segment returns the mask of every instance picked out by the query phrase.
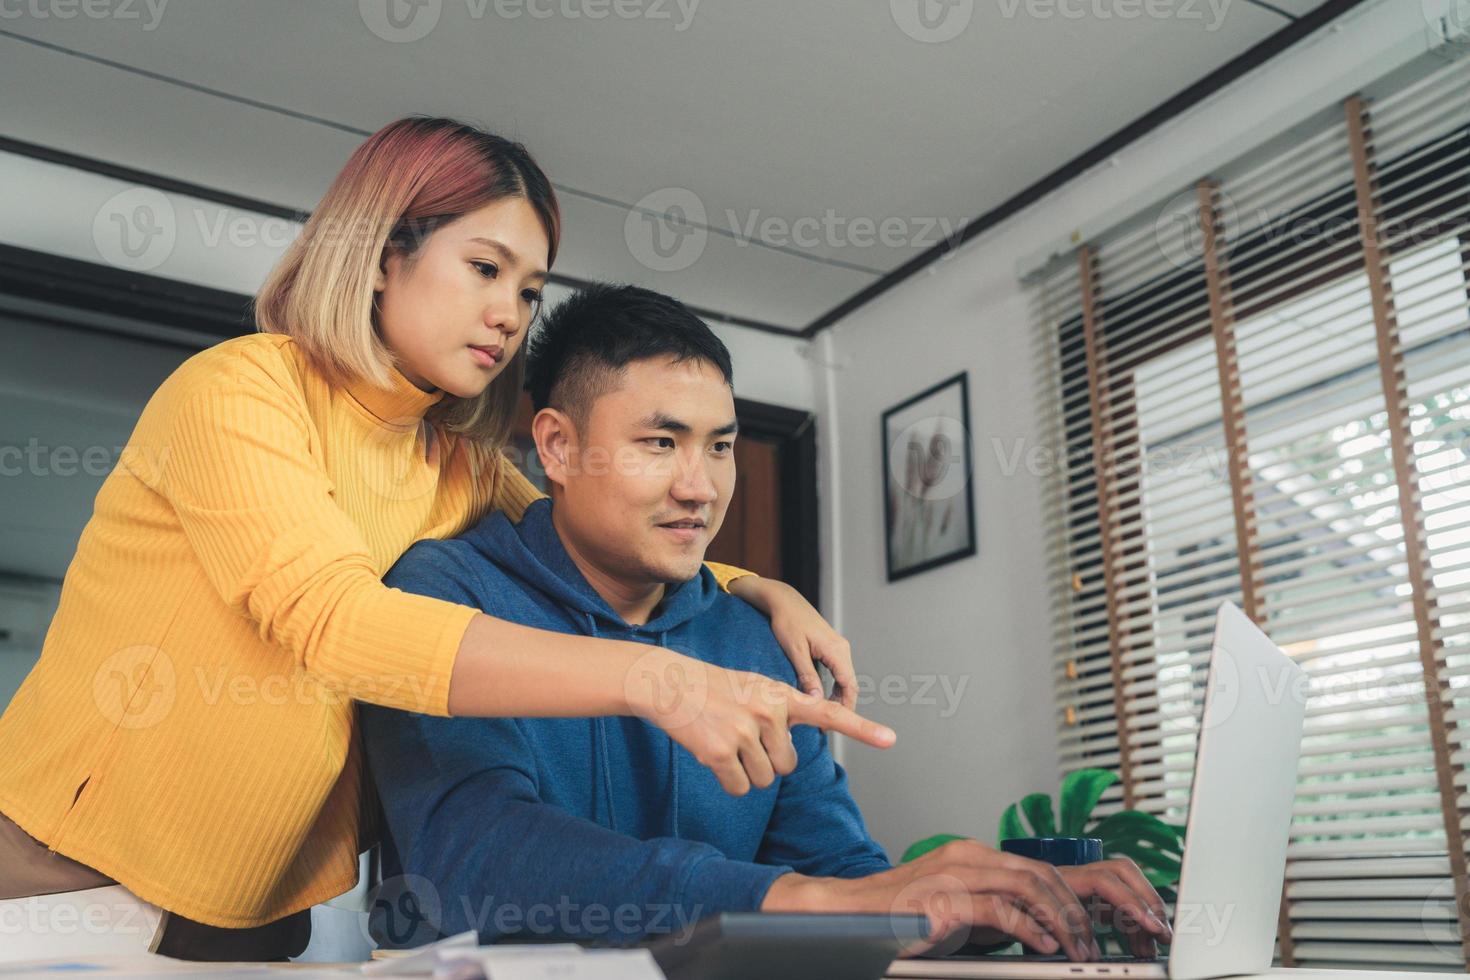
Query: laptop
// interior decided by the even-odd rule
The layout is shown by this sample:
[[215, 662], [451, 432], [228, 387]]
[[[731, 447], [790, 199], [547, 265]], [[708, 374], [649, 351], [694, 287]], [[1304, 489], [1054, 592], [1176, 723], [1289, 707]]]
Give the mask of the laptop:
[[1198, 740], [1177, 901], [1172, 923], [1174, 938], [1166, 959], [1147, 961], [1125, 955], [1096, 962], [1070, 962], [1062, 956], [986, 956], [896, 960], [889, 968], [889, 977], [966, 978], [1161, 978], [1193, 980], [1266, 972], [1272, 963], [1305, 713], [1306, 674], [1238, 608], [1225, 601], [1217, 613]]

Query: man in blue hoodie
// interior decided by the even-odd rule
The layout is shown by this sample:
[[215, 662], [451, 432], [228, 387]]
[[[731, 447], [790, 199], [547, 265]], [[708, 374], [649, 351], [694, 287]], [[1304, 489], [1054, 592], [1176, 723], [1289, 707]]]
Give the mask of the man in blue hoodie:
[[[1094, 952], [1087, 916], [1054, 867], [961, 841], [896, 870], [869, 834], [820, 729], [797, 725], [744, 785], [726, 785], [659, 728], [639, 718], [439, 718], [359, 704], [367, 755], [386, 818], [382, 846], [387, 892], [379, 895], [372, 927], [380, 944], [407, 947], [473, 928], [484, 943], [507, 937], [617, 942], [686, 929], [700, 918], [729, 910], [924, 911], [941, 927], [990, 926], [1051, 951], [1050, 929], [1077, 959]], [[497, 511], [458, 539], [414, 544], [384, 579], [393, 587], [463, 603], [531, 627], [639, 642], [795, 686], [797, 678], [764, 616], [720, 590], [701, 561], [724, 516], [736, 478], [733, 443], [737, 431], [729, 354], [707, 326], [674, 299], [633, 287], [591, 286], [565, 302], [538, 328], [528, 352], [528, 382], [536, 412], [532, 432], [552, 489], [515, 524]], [[702, 708], [692, 701], [664, 706], [673, 714]], [[1046, 911], [1016, 912], [1017, 902]]]

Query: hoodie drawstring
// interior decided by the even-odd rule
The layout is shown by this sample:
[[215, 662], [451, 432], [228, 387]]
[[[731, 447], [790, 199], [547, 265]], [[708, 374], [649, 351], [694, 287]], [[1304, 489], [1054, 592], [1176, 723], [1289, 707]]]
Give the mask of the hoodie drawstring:
[[[593, 717], [593, 748], [594, 782], [600, 782], [607, 808], [610, 830], [619, 831], [614, 802], [614, 790], [611, 774], [612, 769], [609, 752], [605, 717]], [[680, 815], [679, 808], [680, 790], [679, 761], [676, 742], [665, 734], [668, 742], [667, 763], [670, 774], [670, 793], [671, 799], [669, 836], [678, 839], [680, 831]], [[588, 636], [598, 637], [594, 615], [586, 613]], [[659, 633], [659, 645], [668, 648], [668, 630]]]
[[[613, 789], [605, 717], [593, 717], [593, 740], [594, 758], [593, 763], [597, 771], [594, 775], [594, 780], [600, 780], [607, 807], [610, 827], [615, 832], [619, 831], [614, 804]], [[589, 635], [594, 638], [598, 636], [594, 616], [587, 612], [586, 617]]]
[[[680, 792], [678, 755], [675, 741], [670, 737], [668, 741], [668, 764], [671, 775], [671, 795], [672, 799], [671, 814], [671, 831], [669, 836], [676, 839], [680, 837], [679, 804]], [[659, 641], [661, 647], [668, 648], [668, 630], [660, 632]]]

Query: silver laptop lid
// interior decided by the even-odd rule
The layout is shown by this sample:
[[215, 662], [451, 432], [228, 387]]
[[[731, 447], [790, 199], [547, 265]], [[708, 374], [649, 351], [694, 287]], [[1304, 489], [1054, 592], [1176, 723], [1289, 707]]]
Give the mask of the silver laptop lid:
[[1199, 736], [1168, 970], [1173, 980], [1187, 980], [1263, 972], [1270, 968], [1273, 956], [1309, 684], [1305, 671], [1280, 650], [1237, 606], [1225, 601], [1218, 611]]

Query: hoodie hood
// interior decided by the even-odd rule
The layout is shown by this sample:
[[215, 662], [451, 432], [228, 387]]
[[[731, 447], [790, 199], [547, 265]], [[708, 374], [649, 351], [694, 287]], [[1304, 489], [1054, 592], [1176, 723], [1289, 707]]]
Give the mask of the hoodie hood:
[[[542, 498], [527, 506], [520, 522], [514, 525], [502, 511], [493, 512], [463, 538], [504, 574], [558, 609], [576, 631], [591, 637], [634, 639], [644, 636], [661, 647], [670, 647], [669, 634], [711, 608], [720, 591], [712, 573], [702, 565], [696, 578], [669, 586], [648, 624], [633, 627], [621, 618], [587, 581], [566, 550], [552, 522], [553, 501]], [[613, 831], [620, 831], [612, 773], [615, 767], [609, 756], [609, 718], [589, 718], [593, 747], [592, 770], [597, 792], [593, 807]], [[661, 732], [657, 733], [666, 744], [665, 763], [670, 778], [664, 833], [672, 838], [680, 837], [680, 755], [674, 741]], [[620, 719], [610, 724], [630, 724], [634, 719]]]
[[565, 550], [552, 522], [553, 505], [549, 499], [539, 499], [527, 507], [519, 524], [514, 524], [502, 511], [494, 511], [463, 537], [502, 572], [563, 609], [578, 632], [588, 635], [618, 635], [632, 630], [664, 635], [704, 613], [715, 601], [720, 591], [712, 573], [702, 565], [697, 576], [689, 581], [668, 585], [663, 599], [646, 625], [635, 627], [625, 622], [587, 581]]

